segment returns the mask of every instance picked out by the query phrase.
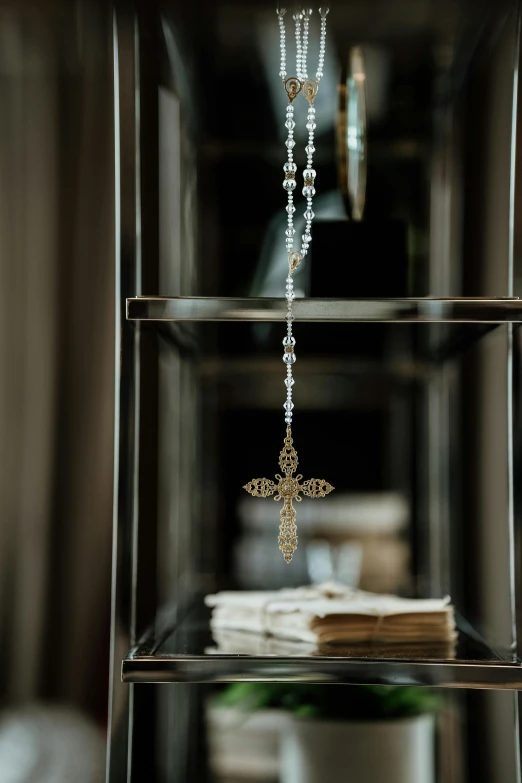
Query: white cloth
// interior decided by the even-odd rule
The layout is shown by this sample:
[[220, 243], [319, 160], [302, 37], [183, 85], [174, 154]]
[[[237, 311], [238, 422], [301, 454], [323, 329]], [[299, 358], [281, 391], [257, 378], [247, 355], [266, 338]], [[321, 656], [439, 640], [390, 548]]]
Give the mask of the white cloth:
[[205, 603], [213, 609], [211, 623], [212, 629], [230, 629], [262, 633], [281, 638], [308, 642], [339, 643], [375, 641], [392, 642], [428, 642], [451, 641], [456, 638], [454, 611], [448, 596], [442, 599], [406, 599], [391, 595], [381, 595], [355, 590], [333, 583], [327, 583], [322, 585], [277, 591], [226, 591], [206, 597]]

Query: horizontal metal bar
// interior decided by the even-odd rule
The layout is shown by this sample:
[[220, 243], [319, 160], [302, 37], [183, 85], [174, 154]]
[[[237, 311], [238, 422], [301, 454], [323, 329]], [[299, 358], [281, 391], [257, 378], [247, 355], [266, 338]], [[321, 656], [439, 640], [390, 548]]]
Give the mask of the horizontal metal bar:
[[234, 635], [232, 642], [233, 650], [220, 651], [208, 622], [208, 610], [198, 604], [179, 622], [168, 629], [170, 613], [165, 612], [165, 631], [158, 636], [156, 625], [149, 629], [136, 647], [131, 650], [122, 662], [122, 679], [127, 682], [144, 683], [202, 683], [243, 681], [415, 685], [493, 689], [522, 689], [522, 666], [510, 651], [493, 650], [468, 622], [457, 613], [458, 643], [452, 653], [450, 647], [439, 657], [426, 657], [427, 651], [436, 656], [434, 649], [410, 651], [409, 656], [398, 646], [399, 652], [392, 652], [393, 645], [388, 645], [386, 654], [379, 658], [377, 648], [362, 654], [341, 652], [319, 653], [286, 652], [281, 655], [267, 654], [256, 652], [245, 654], [244, 645], [249, 649], [262, 648], [265, 637], [247, 633], [248, 642]]
[[471, 662], [463, 663], [450, 661], [432, 662], [420, 661], [323, 658], [293, 658], [213, 655], [215, 656], [166, 657], [158, 656], [124, 658], [122, 666], [122, 678], [123, 682], [146, 683], [200, 683], [249, 681], [264, 682], [297, 682], [333, 684], [365, 684], [420, 685], [436, 687], [457, 687], [483, 689], [500, 689], [517, 690], [522, 689], [522, 666], [503, 662]]
[[[404, 298], [400, 299], [296, 299], [293, 304], [295, 320], [314, 322], [376, 322], [433, 323], [495, 323], [522, 322], [522, 302], [517, 298]], [[127, 299], [127, 316], [128, 320], [160, 321], [283, 321], [286, 315], [286, 300], [282, 298], [214, 298], [180, 297], [141, 297]]]

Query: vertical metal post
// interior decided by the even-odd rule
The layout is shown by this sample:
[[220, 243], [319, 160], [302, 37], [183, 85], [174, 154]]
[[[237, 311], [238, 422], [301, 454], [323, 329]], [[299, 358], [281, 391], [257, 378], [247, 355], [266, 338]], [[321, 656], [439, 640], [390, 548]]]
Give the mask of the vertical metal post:
[[126, 298], [140, 292], [137, 239], [136, 130], [137, 87], [136, 82], [136, 22], [132, 5], [116, 2], [113, 14], [115, 209], [115, 274], [116, 278], [115, 381], [114, 493], [111, 631], [108, 742], [106, 776], [107, 783], [128, 783], [131, 773], [129, 759], [131, 747], [133, 689], [121, 684], [121, 654], [133, 644], [136, 630], [136, 523], [138, 480], [139, 396], [139, 351], [140, 329], [126, 320]]

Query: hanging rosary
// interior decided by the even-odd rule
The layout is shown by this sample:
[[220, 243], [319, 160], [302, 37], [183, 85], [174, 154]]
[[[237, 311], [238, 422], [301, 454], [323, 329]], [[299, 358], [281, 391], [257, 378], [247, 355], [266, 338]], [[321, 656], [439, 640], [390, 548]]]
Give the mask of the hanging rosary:
[[[292, 275], [306, 255], [311, 241], [311, 227], [314, 214], [312, 208], [316, 174], [313, 165], [315, 118], [315, 109], [313, 105], [323, 73], [326, 32], [326, 17], [330, 8], [318, 8], [321, 19], [319, 58], [316, 80], [308, 78], [306, 61], [307, 57], [309, 26], [312, 9], [306, 9], [293, 15], [295, 23], [296, 49], [296, 77], [286, 77], [285, 8], [277, 8], [280, 33], [281, 63], [279, 74], [288, 97], [285, 126], [289, 132], [286, 142], [288, 159], [283, 168], [285, 175], [283, 187], [287, 193], [288, 226], [285, 233], [289, 272], [286, 281], [287, 315], [287, 333], [283, 340], [284, 351], [283, 360], [287, 369], [285, 383], [288, 395], [284, 404], [286, 428], [286, 435], [283, 448], [280, 453], [279, 462], [283, 475], [275, 474], [276, 482], [265, 478], [254, 479], [244, 486], [245, 490], [255, 497], [268, 497], [275, 494], [275, 501], [283, 500], [278, 542], [286, 563], [290, 562], [297, 546], [296, 512], [292, 502], [302, 500], [299, 493], [314, 498], [324, 497], [334, 489], [327, 481], [312, 478], [301, 483], [303, 475], [294, 476], [298, 463], [298, 456], [293, 444], [291, 428], [293, 407], [292, 390], [294, 383], [292, 366], [296, 360], [294, 348], [296, 342], [292, 333], [294, 289]], [[293, 201], [293, 192], [296, 187], [297, 166], [293, 159], [295, 121], [293, 101], [301, 93], [309, 103], [306, 125], [308, 132], [308, 142], [306, 147], [307, 165], [303, 172], [304, 185], [301, 193], [306, 199], [306, 209], [304, 213], [306, 224], [300, 251], [294, 249], [294, 237], [293, 216], [296, 210]]]

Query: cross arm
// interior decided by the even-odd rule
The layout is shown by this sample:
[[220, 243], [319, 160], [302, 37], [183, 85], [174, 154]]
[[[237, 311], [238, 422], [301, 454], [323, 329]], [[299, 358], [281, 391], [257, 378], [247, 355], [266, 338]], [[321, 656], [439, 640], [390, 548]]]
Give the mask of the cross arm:
[[307, 496], [313, 498], [320, 498], [324, 497], [332, 491], [335, 488], [325, 480], [312, 478], [303, 482], [301, 489], [302, 493]]
[[265, 478], [258, 478], [252, 480], [242, 487], [253, 496], [256, 497], [268, 497], [274, 494], [276, 487], [274, 482]]

